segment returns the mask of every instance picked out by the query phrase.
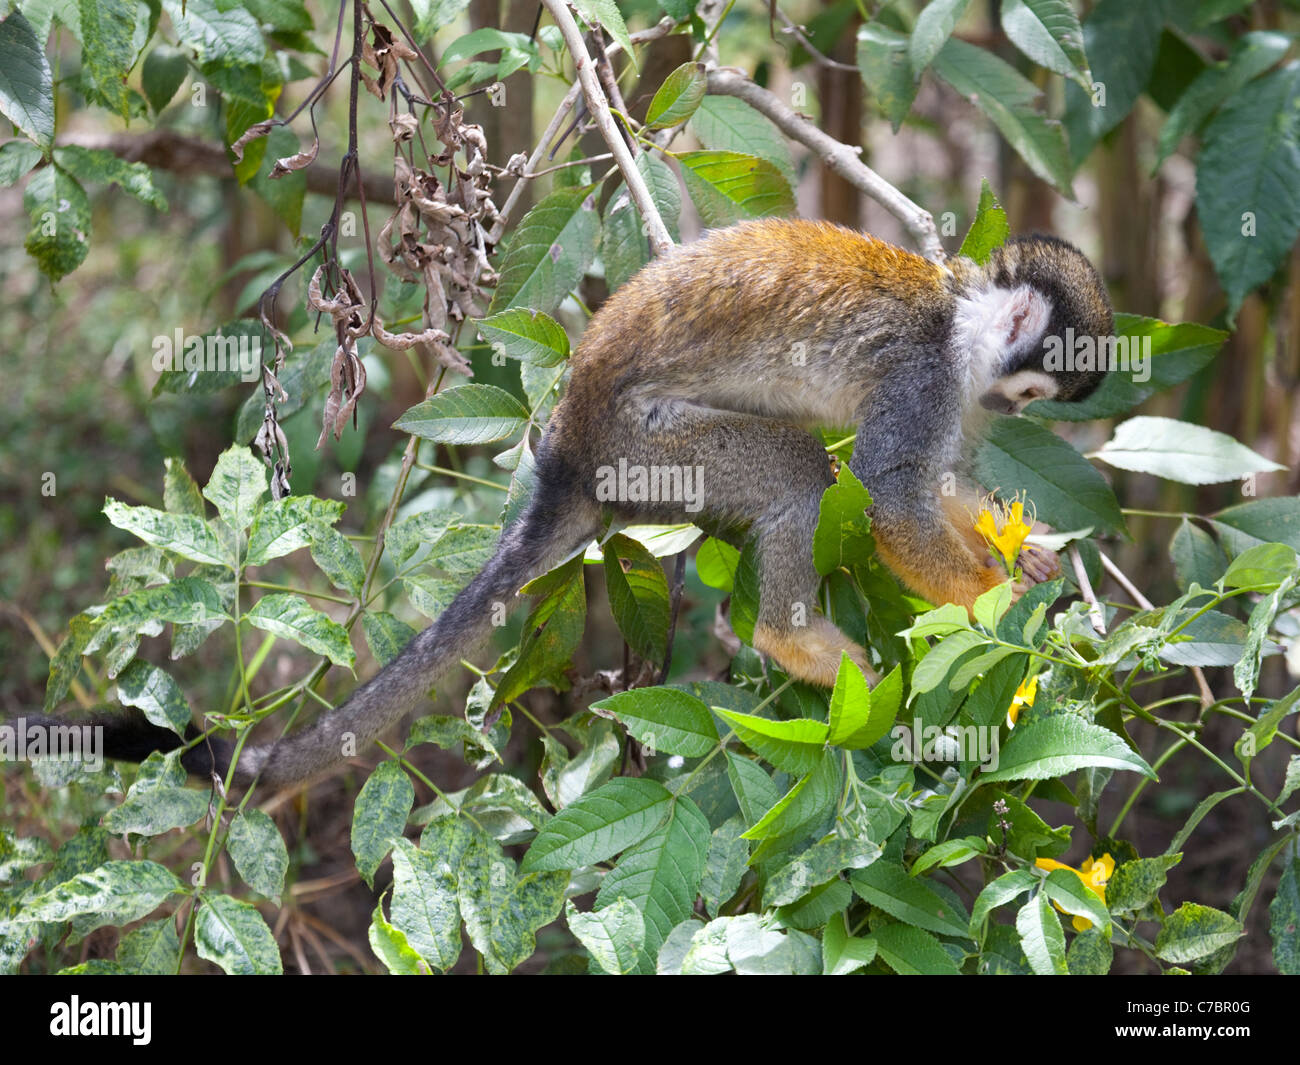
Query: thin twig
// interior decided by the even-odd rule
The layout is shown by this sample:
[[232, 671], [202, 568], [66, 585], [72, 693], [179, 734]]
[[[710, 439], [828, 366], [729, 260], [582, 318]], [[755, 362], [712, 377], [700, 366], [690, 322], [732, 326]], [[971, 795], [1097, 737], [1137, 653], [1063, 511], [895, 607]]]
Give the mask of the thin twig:
[[795, 23], [779, 8], [775, 8], [775, 14], [785, 27], [784, 32], [796, 38], [798, 42], [819, 64], [828, 68], [851, 72], [855, 74], [859, 73], [858, 67], [832, 59], [815, 47], [807, 36], [803, 27]]
[[797, 113], [772, 92], [759, 86], [742, 72], [727, 67], [708, 71], [708, 93], [716, 95], [730, 95], [742, 100], [770, 119], [788, 136], [814, 151], [829, 168], [884, 207], [902, 223], [926, 257], [935, 262], [943, 262], [946, 257], [932, 216], [864, 163], [857, 154], [860, 150], [832, 138], [807, 118]]
[[[1154, 606], [1107, 555], [1099, 552], [1102, 565], [1139, 607], [1145, 610], [1153, 610]], [[1191, 672], [1197, 682], [1202, 708], [1207, 707], [1214, 703], [1215, 698], [1202, 669], [1198, 666], [1191, 666]]]
[[1085, 602], [1089, 604], [1090, 619], [1094, 628], [1099, 635], [1105, 635], [1106, 629], [1104, 612], [1098, 601], [1087, 574], [1080, 554], [1076, 544], [1071, 544], [1068, 549], [1068, 556], [1072, 564], [1081, 595]]
[[563, 0], [543, 0], [564, 39], [566, 46], [574, 60], [584, 96], [597, 128], [612, 153], [633, 200], [645, 224], [650, 245], [656, 255], [663, 254], [673, 247], [674, 243], [651, 196], [648, 188], [610, 112], [609, 102], [601, 86], [592, 60], [584, 45], [581, 34], [571, 12]]

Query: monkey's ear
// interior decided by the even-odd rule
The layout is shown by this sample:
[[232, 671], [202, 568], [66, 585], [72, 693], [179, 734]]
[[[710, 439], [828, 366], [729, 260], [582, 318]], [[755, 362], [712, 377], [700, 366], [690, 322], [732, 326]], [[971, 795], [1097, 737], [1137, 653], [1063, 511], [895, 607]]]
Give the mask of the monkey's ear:
[[1004, 353], [1022, 352], [1040, 341], [1048, 325], [1052, 309], [1051, 301], [1040, 291], [1028, 285], [1021, 285], [1007, 291], [993, 318], [992, 326], [997, 341]]

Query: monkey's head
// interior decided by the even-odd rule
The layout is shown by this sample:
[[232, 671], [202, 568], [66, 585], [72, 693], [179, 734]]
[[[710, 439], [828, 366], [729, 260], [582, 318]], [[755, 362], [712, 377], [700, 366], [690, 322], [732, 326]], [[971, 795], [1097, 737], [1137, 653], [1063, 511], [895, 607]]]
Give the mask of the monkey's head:
[[992, 334], [982, 338], [993, 364], [993, 380], [978, 402], [987, 409], [1013, 415], [1037, 398], [1071, 402], [1086, 399], [1102, 382], [1114, 327], [1111, 302], [1100, 276], [1086, 257], [1075, 246], [1052, 236], [1032, 235], [1012, 238], [994, 252], [982, 271], [982, 289], [976, 299], [987, 314], [982, 324]]

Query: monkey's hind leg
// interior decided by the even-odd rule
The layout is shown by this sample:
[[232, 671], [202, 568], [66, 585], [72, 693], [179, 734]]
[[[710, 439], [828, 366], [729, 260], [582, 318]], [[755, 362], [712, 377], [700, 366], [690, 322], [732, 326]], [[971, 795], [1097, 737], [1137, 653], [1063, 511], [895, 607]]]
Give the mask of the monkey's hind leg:
[[627, 460], [648, 465], [683, 465], [699, 471], [700, 493], [692, 508], [655, 506], [649, 511], [661, 517], [692, 521], [704, 516], [723, 525], [748, 524], [758, 546], [761, 597], [752, 646], [773, 658], [792, 677], [827, 687], [833, 686], [843, 653], [847, 653], [873, 685], [877, 679], [864, 650], [815, 609], [819, 577], [812, 560], [812, 539], [818, 520], [821, 495], [832, 482], [828, 457], [820, 443], [798, 426], [762, 417], [692, 405], [674, 404], [670, 412], [656, 411], [652, 429], [633, 441]]

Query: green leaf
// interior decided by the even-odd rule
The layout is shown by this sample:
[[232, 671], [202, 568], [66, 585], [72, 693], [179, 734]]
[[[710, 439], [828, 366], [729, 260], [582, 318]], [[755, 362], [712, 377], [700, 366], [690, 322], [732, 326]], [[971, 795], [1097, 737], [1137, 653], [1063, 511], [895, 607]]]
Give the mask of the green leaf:
[[263, 596], [244, 616], [244, 620], [255, 627], [282, 638], [291, 640], [313, 652], [327, 657], [332, 663], [352, 668], [355, 663], [355, 653], [350, 643], [347, 630], [325, 614], [315, 610], [300, 596], [284, 593], [274, 593]]
[[638, 69], [636, 53], [620, 10], [614, 0], [573, 0], [572, 5], [588, 26], [599, 24], [622, 48], [634, 71]]
[[224, 617], [224, 613], [218, 592], [211, 584], [197, 577], [183, 577], [164, 585], [139, 590], [110, 601], [94, 621], [95, 628], [107, 632], [140, 632], [159, 622], [196, 623]]
[[1065, 194], [1072, 196], [1071, 177], [1073, 172], [1064, 134], [1059, 123], [1038, 112], [1036, 102], [1043, 94], [1010, 65], [990, 52], [953, 37], [947, 41], [933, 61], [933, 69], [938, 76], [985, 113], [1033, 172]]
[[828, 737], [828, 724], [812, 719], [802, 718], [780, 721], [718, 708], [716, 712], [727, 721], [741, 741], [769, 762], [788, 773], [802, 775], [809, 772], [821, 762]]
[[966, 939], [969, 935], [970, 918], [961, 909], [939, 894], [924, 880], [912, 878], [903, 867], [895, 862], [881, 860], [850, 874], [850, 883], [861, 898], [900, 920], [936, 933]]
[[690, 119], [705, 97], [707, 82], [703, 63], [688, 62], [681, 65], [671, 72], [656, 92], [648, 108], [645, 121], [648, 127], [654, 129], [670, 128]]
[[138, 782], [130, 790], [121, 804], [105, 813], [101, 823], [113, 834], [135, 833], [146, 836], [159, 835], [172, 829], [192, 825], [208, 812], [209, 794], [192, 789], [167, 785], [140, 788]]
[[1293, 42], [1288, 35], [1266, 31], [1253, 31], [1242, 35], [1235, 43], [1227, 62], [1206, 67], [1180, 95], [1160, 131], [1157, 156], [1153, 170], [1177, 149], [1182, 138], [1195, 132], [1212, 112], [1284, 57]]
[[370, 775], [355, 801], [351, 832], [351, 848], [356, 859], [357, 868], [368, 885], [373, 886], [374, 875], [381, 862], [401, 836], [414, 804], [414, 788], [409, 778], [397, 761], [381, 762]]
[[469, 5], [470, 0], [416, 0], [412, 4], [412, 9], [416, 17], [415, 30], [417, 37], [430, 38], [437, 32], [457, 19]]
[[902, 702], [902, 679], [901, 666], [897, 666], [877, 683], [874, 690], [866, 690], [865, 680], [858, 686], [861, 674], [856, 665], [843, 656], [830, 702], [830, 744], [850, 750], [863, 749], [872, 746], [890, 731]]
[[993, 251], [1005, 242], [1009, 233], [1009, 226], [1005, 211], [997, 200], [986, 177], [982, 181], [980, 197], [975, 218], [963, 241], [958, 254], [981, 264], [987, 263]]
[[755, 625], [758, 617], [760, 581], [757, 542], [752, 536], [746, 543], [740, 554], [735, 574], [730, 609], [730, 621], [734, 632], [743, 641], [752, 644]]
[[1300, 233], [1300, 62], [1293, 61], [1242, 88], [1227, 101], [1205, 131], [1197, 168], [1197, 209], [1207, 248], [1227, 295], [1230, 320], [1248, 293], [1273, 275]]
[[1097, 894], [1084, 884], [1073, 871], [1054, 868], [1043, 883], [1043, 892], [1062, 909], [1074, 916], [1080, 916], [1092, 922], [1093, 927], [1101, 929], [1103, 935], [1109, 935], [1111, 925], [1109, 912], [1106, 905]]
[[391, 975], [418, 975], [431, 973], [430, 966], [410, 945], [404, 932], [392, 925], [384, 918], [381, 905], [376, 904], [368, 931], [368, 940], [375, 955], [385, 966]]
[[212, 475], [203, 491], [204, 496], [215, 505], [222, 517], [233, 530], [242, 531], [250, 525], [267, 487], [265, 464], [253, 455], [249, 448], [234, 444], [219, 456]]
[[23, 140], [11, 140], [0, 145], [0, 186], [13, 185], [36, 166], [42, 159], [41, 151], [35, 145]]
[[542, 680], [561, 674], [581, 639], [585, 625], [586, 603], [581, 557], [576, 557], [543, 579], [550, 582], [545, 593], [530, 613], [524, 625], [524, 634], [516, 661], [501, 679], [492, 701], [493, 707], [505, 705]]
[[1163, 417], [1139, 416], [1118, 425], [1110, 439], [1095, 455], [1116, 468], [1146, 473], [1189, 484], [1207, 484], [1240, 479], [1250, 473], [1280, 470], [1286, 468], [1259, 455], [1226, 434], [1193, 424]]
[[575, 937], [579, 940], [604, 972], [613, 975], [624, 975], [634, 972], [645, 941], [646, 929], [645, 920], [637, 906], [625, 898], [619, 898], [615, 903], [590, 913], [579, 912], [570, 900], [566, 905], [566, 921]]
[[145, 542], [194, 561], [224, 566], [229, 564], [225, 549], [213, 530], [202, 518], [190, 515], [172, 514], [149, 507], [131, 507], [110, 498], [104, 503], [103, 512], [111, 524], [133, 534]]
[[818, 573], [824, 576], [841, 567], [866, 562], [873, 553], [873, 540], [870, 534], [871, 522], [865, 511], [871, 504], [871, 495], [845, 463], [841, 465], [837, 482], [826, 489], [820, 501], [819, 516], [813, 539], [813, 557]]
[[696, 573], [704, 584], [728, 593], [732, 591], [741, 553], [737, 549], [723, 541], [710, 537], [701, 544], [696, 555]]
[[[606, 280], [611, 292], [620, 287], [649, 262], [651, 255], [646, 228], [625, 184], [621, 182], [607, 201], [602, 228], [601, 257], [606, 273]], [[681, 195], [677, 177], [664, 161], [647, 152], [639, 152], [635, 160], [638, 171], [642, 174], [653, 202], [670, 234], [676, 239], [681, 206]]]
[[1109, 730], [1069, 713], [1036, 719], [1015, 729], [1001, 752], [997, 768], [980, 776], [981, 783], [1005, 780], [1036, 780], [1062, 776], [1072, 771], [1090, 766], [1101, 766], [1139, 772], [1155, 781], [1156, 774], [1139, 755], [1135, 754], [1122, 739]]
[[[462, 951], [458, 897], [457, 868], [448, 859], [448, 852], [435, 847], [429, 852], [417, 848], [406, 838], [398, 838], [393, 849], [393, 894], [390, 908], [392, 924], [404, 934], [409, 945], [437, 971], [444, 972], [454, 965]], [[450, 830], [453, 823], [442, 826]]]
[[1239, 922], [1228, 914], [1207, 906], [1189, 902], [1183, 904], [1173, 913], [1165, 916], [1155, 944], [1155, 951], [1158, 957], [1171, 963], [1180, 964], [1197, 960], [1235, 943], [1245, 933]]
[[1165, 885], [1167, 871], [1182, 860], [1182, 853], [1173, 853], [1151, 858], [1130, 860], [1123, 863], [1115, 869], [1106, 886], [1106, 903], [1111, 913], [1118, 915], [1137, 912], [1156, 900], [1159, 892]]
[[[23, 194], [23, 203], [31, 224], [23, 246], [41, 270], [52, 282], [56, 282], [77, 268], [87, 256], [92, 229], [92, 213], [87, 195], [75, 178], [56, 164], [37, 171], [28, 182]], [[7, 26], [17, 16], [11, 16], [1, 26]]]
[[1234, 746], [1234, 751], [1239, 759], [1245, 762], [1257, 756], [1260, 751], [1269, 746], [1276, 735], [1283, 718], [1300, 709], [1300, 688], [1296, 688], [1261, 712], [1259, 718], [1245, 730]]
[[577, 285], [594, 259], [599, 240], [600, 222], [593, 196], [589, 188], [565, 188], [552, 193], [532, 208], [516, 228], [500, 270], [500, 277], [489, 311], [494, 314], [512, 307], [528, 307], [548, 313], [554, 310]]
[[796, 174], [788, 141], [768, 118], [740, 99], [728, 96], [705, 96], [691, 117], [689, 130], [705, 149], [751, 154], [773, 163], [793, 188], [796, 182]]
[[523, 50], [533, 47], [528, 35], [522, 33], [508, 32], [492, 27], [484, 27], [473, 31], [455, 39], [445, 49], [440, 58], [440, 65], [490, 51], [496, 51], [508, 49]]
[[796, 902], [821, 885], [835, 879], [842, 870], [865, 868], [879, 858], [883, 852], [881, 846], [863, 838], [847, 838], [832, 834], [820, 840], [781, 867], [769, 877], [763, 893], [764, 907], [781, 907]]
[[1003, 0], [1000, 13], [1001, 24], [1008, 37], [1019, 50], [1037, 64], [1063, 76], [1077, 81], [1085, 90], [1091, 91], [1091, 75], [1083, 45], [1084, 37], [1082, 28], [1069, 0]]
[[135, 661], [119, 676], [117, 695], [122, 705], [139, 708], [151, 723], [183, 735], [192, 718], [190, 707], [176, 682], [162, 669], [141, 661]]
[[225, 895], [207, 895], [199, 906], [195, 928], [196, 949], [200, 957], [218, 964], [228, 975], [283, 975], [282, 963], [275, 939], [265, 921], [255, 907]]
[[1068, 975], [1064, 936], [1060, 922], [1045, 892], [1037, 895], [1027, 901], [1017, 914], [1016, 926], [1022, 948], [1034, 973], [1038, 975]]
[[945, 868], [964, 863], [972, 858], [986, 853], [987, 848], [983, 838], [972, 836], [947, 840], [931, 847], [918, 857], [909, 870], [909, 875], [914, 877], [932, 868]]
[[45, 152], [53, 145], [55, 122], [52, 73], [41, 43], [21, 11], [11, 11], [0, 23], [0, 113]]
[[1239, 621], [1218, 611], [1209, 611], [1193, 619], [1178, 635], [1175, 641], [1165, 644], [1158, 652], [1160, 660], [1180, 665], [1213, 666], [1234, 665], [1242, 658], [1248, 639], [1248, 628]]
[[511, 394], [494, 386], [469, 384], [456, 387], [440, 392], [409, 409], [392, 426], [419, 437], [441, 443], [466, 444], [483, 444], [514, 436], [529, 422], [528, 410]]
[[1101, 137], [1115, 127], [1130, 113], [1150, 79], [1154, 67], [1164, 20], [1164, 3], [1133, 3], [1128, 0], [1099, 0], [1083, 23], [1083, 49], [1090, 61], [1095, 90], [1086, 90], [1071, 82], [1066, 85], [1066, 122], [1073, 165], [1081, 164]]
[[712, 917], [716, 917], [722, 905], [732, 898], [739, 888], [747, 868], [750, 844], [741, 837], [746, 825], [741, 817], [732, 817], [712, 833], [699, 892], [707, 913]]
[[1270, 905], [1270, 933], [1273, 944], [1273, 958], [1279, 972], [1284, 975], [1300, 975], [1300, 858], [1293, 851], [1283, 868], [1276, 895]]
[[160, 114], [170, 102], [184, 81], [189, 71], [188, 59], [184, 51], [161, 43], [152, 50], [145, 59], [141, 69], [141, 81], [143, 92], [154, 114]]
[[1225, 588], [1245, 588], [1262, 592], [1272, 592], [1295, 571], [1298, 563], [1296, 550], [1288, 545], [1275, 543], [1257, 545], [1246, 550], [1236, 557], [1221, 578]]
[[[1086, 399], [1080, 402], [1036, 401], [1027, 408], [1029, 414], [1064, 421], [1080, 421], [1108, 418], [1128, 411], [1153, 394], [1186, 380], [1211, 361], [1228, 335], [1223, 331], [1195, 323], [1171, 324], [1153, 318], [1121, 313], [1115, 315], [1115, 333], [1113, 338], [1103, 338], [1095, 346], [1096, 364], [1121, 371], [1107, 373], [1100, 387]], [[1075, 354], [1082, 357], [1087, 353], [1081, 350]]]
[[859, 28], [857, 38], [856, 63], [866, 85], [880, 110], [889, 120], [896, 134], [910, 110], [916, 94], [918, 82], [914, 76], [909, 56], [909, 38], [880, 23], [871, 22]]
[[267, 502], [256, 510], [249, 531], [245, 562], [248, 566], [262, 565], [271, 560], [286, 555], [311, 543], [313, 522], [327, 525], [338, 521], [345, 509], [340, 501], [318, 499], [313, 496], [299, 496], [295, 495]]
[[620, 631], [635, 652], [652, 662], [662, 662], [666, 654], [670, 611], [670, 600], [668, 584], [661, 564], [649, 551], [636, 541], [616, 533], [602, 545], [607, 588], [611, 609]]
[[1285, 496], [1257, 500], [1228, 508], [1215, 515], [1213, 524], [1230, 555], [1238, 554], [1255, 545], [1268, 542], [1284, 543], [1300, 552], [1300, 496]]
[[936, 57], [949, 39], [956, 24], [969, 5], [969, 0], [931, 0], [919, 13], [914, 24], [909, 44], [909, 59], [913, 77], [918, 78]]
[[162, 0], [163, 7], [172, 22], [177, 39], [184, 46], [194, 49], [203, 62], [221, 61], [258, 63], [265, 53], [265, 43], [256, 19], [244, 7], [231, 5], [224, 0]]
[[159, 189], [154, 185], [152, 172], [146, 164], [139, 162], [129, 162], [104, 149], [89, 149], [74, 145], [68, 145], [56, 149], [55, 154], [60, 164], [82, 181], [117, 185], [125, 192], [149, 206], [161, 211], [167, 211], [167, 201]]
[[707, 705], [684, 691], [668, 687], [648, 687], [618, 693], [592, 704], [591, 709], [616, 717], [638, 741], [658, 752], [693, 757], [701, 757], [711, 752], [718, 743], [717, 731]]
[[[818, 762], [808, 774], [802, 778], [744, 834], [745, 838], [779, 843], [783, 839], [810, 830], [831, 812], [840, 796], [843, 775], [840, 768], [840, 758], [829, 752], [823, 752]], [[755, 862], [766, 856], [767, 850], [760, 846], [750, 861]]]
[[757, 156], [731, 151], [694, 151], [680, 153], [677, 157], [690, 195], [707, 226], [723, 226], [748, 218], [792, 214], [795, 205], [791, 187], [774, 164]]
[[672, 795], [658, 782], [643, 778], [617, 778], [572, 803], [556, 815], [539, 833], [520, 866], [526, 872], [545, 870], [568, 870], [608, 859], [647, 837], [662, 821], [672, 801]]
[[80, 915], [88, 915], [93, 923], [82, 929], [83, 934], [103, 925], [124, 925], [147, 915], [168, 897], [181, 891], [183, 885], [169, 870], [155, 862], [147, 860], [120, 860], [107, 862], [88, 872], [82, 872], [61, 883], [25, 899], [17, 918], [24, 922], [59, 923]]
[[854, 937], [847, 932], [847, 914], [838, 914], [827, 923], [823, 937], [823, 971], [825, 975], [848, 975], [871, 963], [877, 955], [877, 942], [874, 937]]
[[283, 839], [273, 820], [263, 811], [256, 809], [238, 811], [232, 821], [227, 841], [227, 847], [237, 870], [248, 885], [261, 894], [278, 902], [284, 886], [284, 878], [289, 866], [289, 856]]
[[728, 776], [746, 824], [750, 826], [756, 825], [768, 811], [776, 805], [780, 798], [780, 792], [768, 773], [756, 762], [725, 749]]
[[969, 927], [971, 938], [979, 938], [981, 926], [991, 911], [1011, 901], [1038, 884], [1039, 879], [1032, 870], [1023, 867], [1004, 874], [989, 883], [982, 889], [973, 906]]
[[1121, 532], [1124, 528], [1124, 520], [1114, 493], [1098, 471], [1073, 447], [1054, 433], [1025, 419], [997, 418], [991, 427], [987, 439], [976, 454], [976, 475], [985, 484], [998, 486], [1002, 492], [1012, 493], [1023, 488], [1034, 503], [1039, 519], [1057, 528], [1074, 529], [1090, 526], [1100, 531]]
[[122, 936], [116, 952], [116, 960], [127, 972], [140, 975], [175, 976], [180, 960], [181, 950], [174, 917], [166, 917], [145, 924]]
[[524, 308], [513, 308], [478, 320], [476, 324], [483, 337], [492, 346], [493, 350], [536, 366], [554, 366], [563, 362], [571, 354], [568, 336], [558, 322], [546, 314]]
[[1113, 958], [1113, 950], [1109, 938], [1094, 927], [1076, 935], [1070, 945], [1067, 955], [1067, 967], [1070, 975], [1090, 975], [1101, 976], [1109, 973]]
[[1185, 592], [1193, 582], [1207, 588], [1212, 587], [1219, 579], [1228, 563], [1227, 557], [1212, 536], [1184, 517], [1171, 542], [1170, 552], [1180, 588]]
[[939, 940], [929, 932], [908, 924], [892, 923], [875, 928], [872, 937], [876, 944], [879, 958], [899, 975], [959, 975], [959, 969]]
[[365, 567], [357, 548], [346, 536], [320, 521], [311, 521], [307, 527], [312, 559], [335, 587], [354, 596], [360, 596], [365, 580]]
[[645, 920], [644, 944], [638, 967], [642, 973], [652, 973], [659, 950], [673, 928], [690, 916], [702, 881], [710, 840], [709, 822], [689, 798], [679, 796], [670, 807], [667, 819], [645, 838], [629, 848], [602, 882], [596, 901], [597, 907], [602, 908], [621, 898], [626, 898], [642, 912]]
[[134, 63], [136, 52], [134, 40], [137, 5], [131, 0], [80, 0], [79, 9], [82, 50], [82, 82], [89, 96], [123, 118], [128, 117], [131, 101], [125, 80]]

